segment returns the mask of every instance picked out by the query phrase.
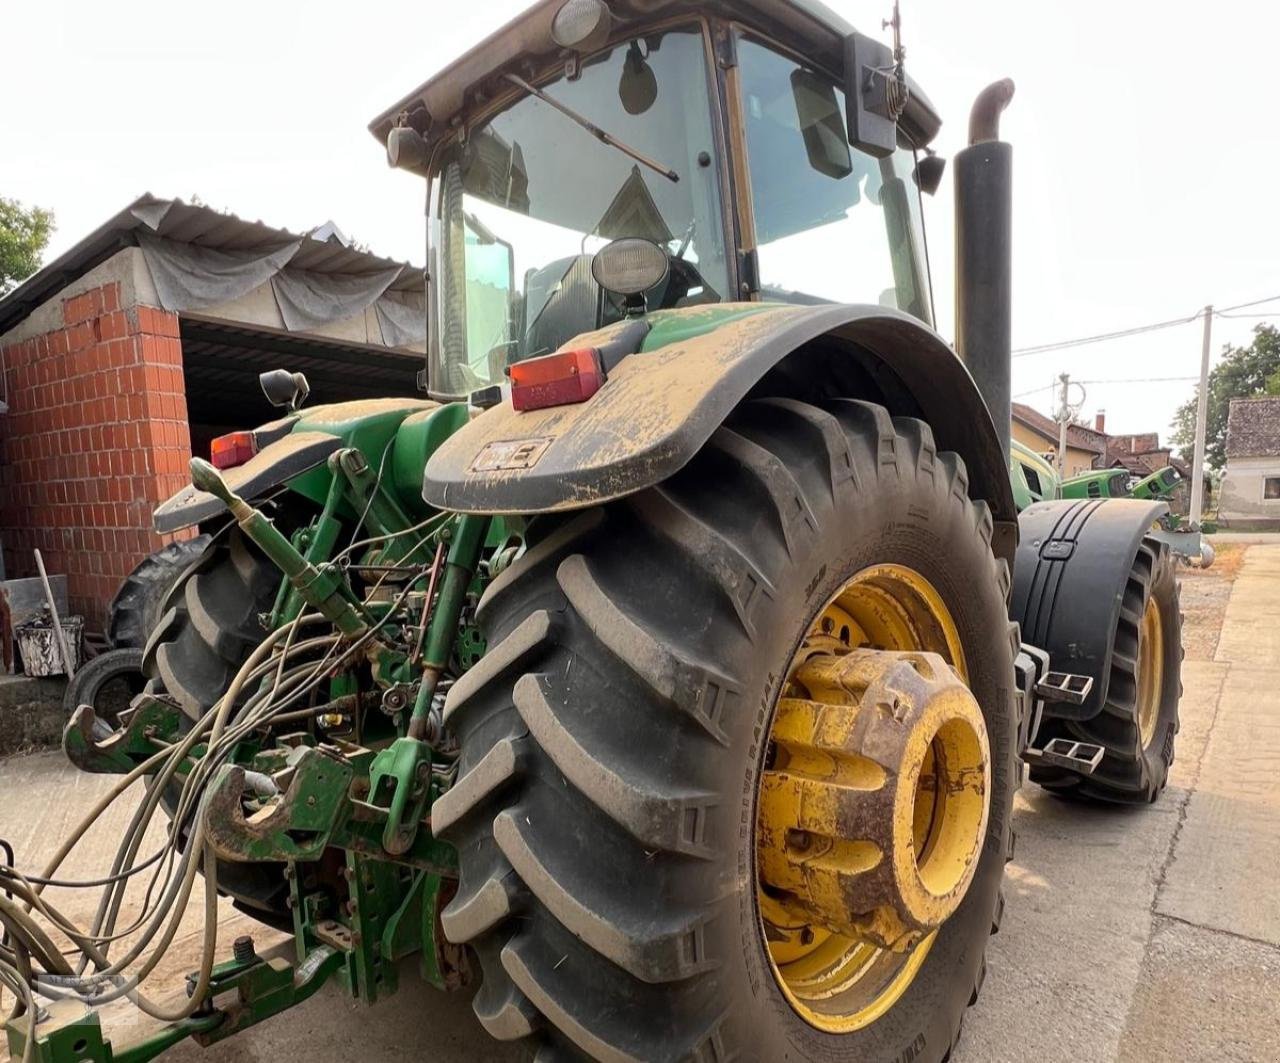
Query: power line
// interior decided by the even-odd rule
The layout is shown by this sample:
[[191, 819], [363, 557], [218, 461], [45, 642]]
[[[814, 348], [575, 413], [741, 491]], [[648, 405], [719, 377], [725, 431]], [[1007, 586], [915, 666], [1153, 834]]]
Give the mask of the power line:
[[1172, 377], [1117, 378], [1088, 380], [1077, 381], [1082, 384], [1124, 384], [1147, 383], [1180, 382], [1197, 381], [1198, 376], [1180, 376]]
[[1022, 357], [1133, 336], [1189, 323], [1202, 316], [1202, 311], [1188, 317], [1169, 320], [1122, 330], [1018, 349], [1012, 352], [1012, 357]]
[[1259, 305], [1269, 302], [1280, 300], [1280, 295], [1274, 296], [1226, 307], [1214, 312], [1220, 314], [1225, 312], [1237, 310]]
[[[1012, 353], [1012, 357], [1022, 357], [1133, 336], [1186, 324], [1201, 318], [1204, 313], [1202, 309], [1189, 316], [1162, 321], [1106, 333], [1015, 349]], [[1230, 312], [1280, 300], [1279, 295], [1228, 306], [1214, 312], [1214, 316], [1229, 317], [1264, 317], [1268, 318], [1280, 316], [1280, 311], [1273, 314], [1237, 315]]]

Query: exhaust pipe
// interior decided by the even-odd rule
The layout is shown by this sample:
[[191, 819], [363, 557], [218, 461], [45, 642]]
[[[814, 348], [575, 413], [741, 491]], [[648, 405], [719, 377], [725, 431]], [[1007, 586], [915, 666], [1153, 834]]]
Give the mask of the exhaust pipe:
[[1014, 94], [1014, 83], [1006, 78], [985, 88], [976, 98], [970, 115], [969, 146], [957, 154], [954, 161], [956, 205], [955, 233], [956, 247], [956, 350], [971, 373], [989, 409], [1007, 461], [1010, 449], [1011, 415], [1011, 255], [1012, 145], [999, 140], [999, 119]]

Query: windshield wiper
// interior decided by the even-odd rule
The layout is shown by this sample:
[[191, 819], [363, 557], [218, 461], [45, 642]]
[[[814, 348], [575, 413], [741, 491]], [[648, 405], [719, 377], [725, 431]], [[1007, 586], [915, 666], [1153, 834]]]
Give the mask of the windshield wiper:
[[673, 182], [678, 182], [680, 178], [676, 171], [650, 158], [611, 135], [571, 108], [558, 101], [513, 73], [508, 73], [504, 75], [508, 81], [551, 106], [576, 123], [601, 142], [623, 152], [633, 159]]

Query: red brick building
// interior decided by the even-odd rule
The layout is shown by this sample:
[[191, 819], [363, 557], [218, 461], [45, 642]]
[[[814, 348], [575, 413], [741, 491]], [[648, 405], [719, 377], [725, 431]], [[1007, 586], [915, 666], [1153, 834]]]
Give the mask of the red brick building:
[[106, 605], [124, 577], [142, 556], [165, 543], [150, 525], [153, 507], [187, 483], [187, 461], [221, 431], [258, 424], [274, 416], [255, 383], [259, 372], [278, 366], [307, 373], [315, 402], [414, 392], [425, 328], [420, 271], [348, 247], [337, 237], [316, 240], [203, 208], [144, 196], [0, 301], [0, 579], [33, 575], [36, 547], [50, 572], [67, 574], [71, 611], [85, 616], [90, 628], [101, 628]]

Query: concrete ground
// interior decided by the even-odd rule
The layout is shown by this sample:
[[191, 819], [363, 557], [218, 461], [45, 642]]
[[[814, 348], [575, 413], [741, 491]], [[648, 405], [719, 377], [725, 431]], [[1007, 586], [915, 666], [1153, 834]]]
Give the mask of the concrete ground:
[[[1213, 570], [1184, 573], [1183, 606], [1187, 615], [1182, 724], [1169, 788], [1156, 805], [1139, 809], [1097, 809], [1066, 804], [1027, 786], [1018, 799], [1016, 861], [1009, 866], [1006, 918], [988, 953], [988, 976], [979, 1002], [968, 1013], [956, 1063], [1115, 1061], [1280, 1061], [1280, 892], [1274, 880], [1280, 852], [1280, 544], [1222, 543]], [[484, 1036], [471, 1016], [466, 997], [414, 991], [410, 983], [395, 997], [370, 1009], [356, 1008], [332, 985], [295, 1011], [206, 1051], [187, 1043], [165, 1057], [183, 1063], [214, 1059], [231, 1063], [282, 1063], [347, 1057], [501, 1061], [523, 1058]], [[0, 835], [16, 844], [24, 866], [32, 866], [105, 789], [105, 780], [77, 774], [52, 752], [0, 761]], [[100, 822], [68, 873], [98, 871], [124, 824], [123, 812], [112, 812]], [[199, 923], [194, 908], [160, 977], [171, 982], [194, 964]], [[223, 906], [223, 942], [251, 925]], [[133, 1015], [116, 1012], [117, 1030], [125, 1036]], [[90, 915], [63, 895], [73, 914]], [[254, 929], [261, 945], [270, 936]]]

